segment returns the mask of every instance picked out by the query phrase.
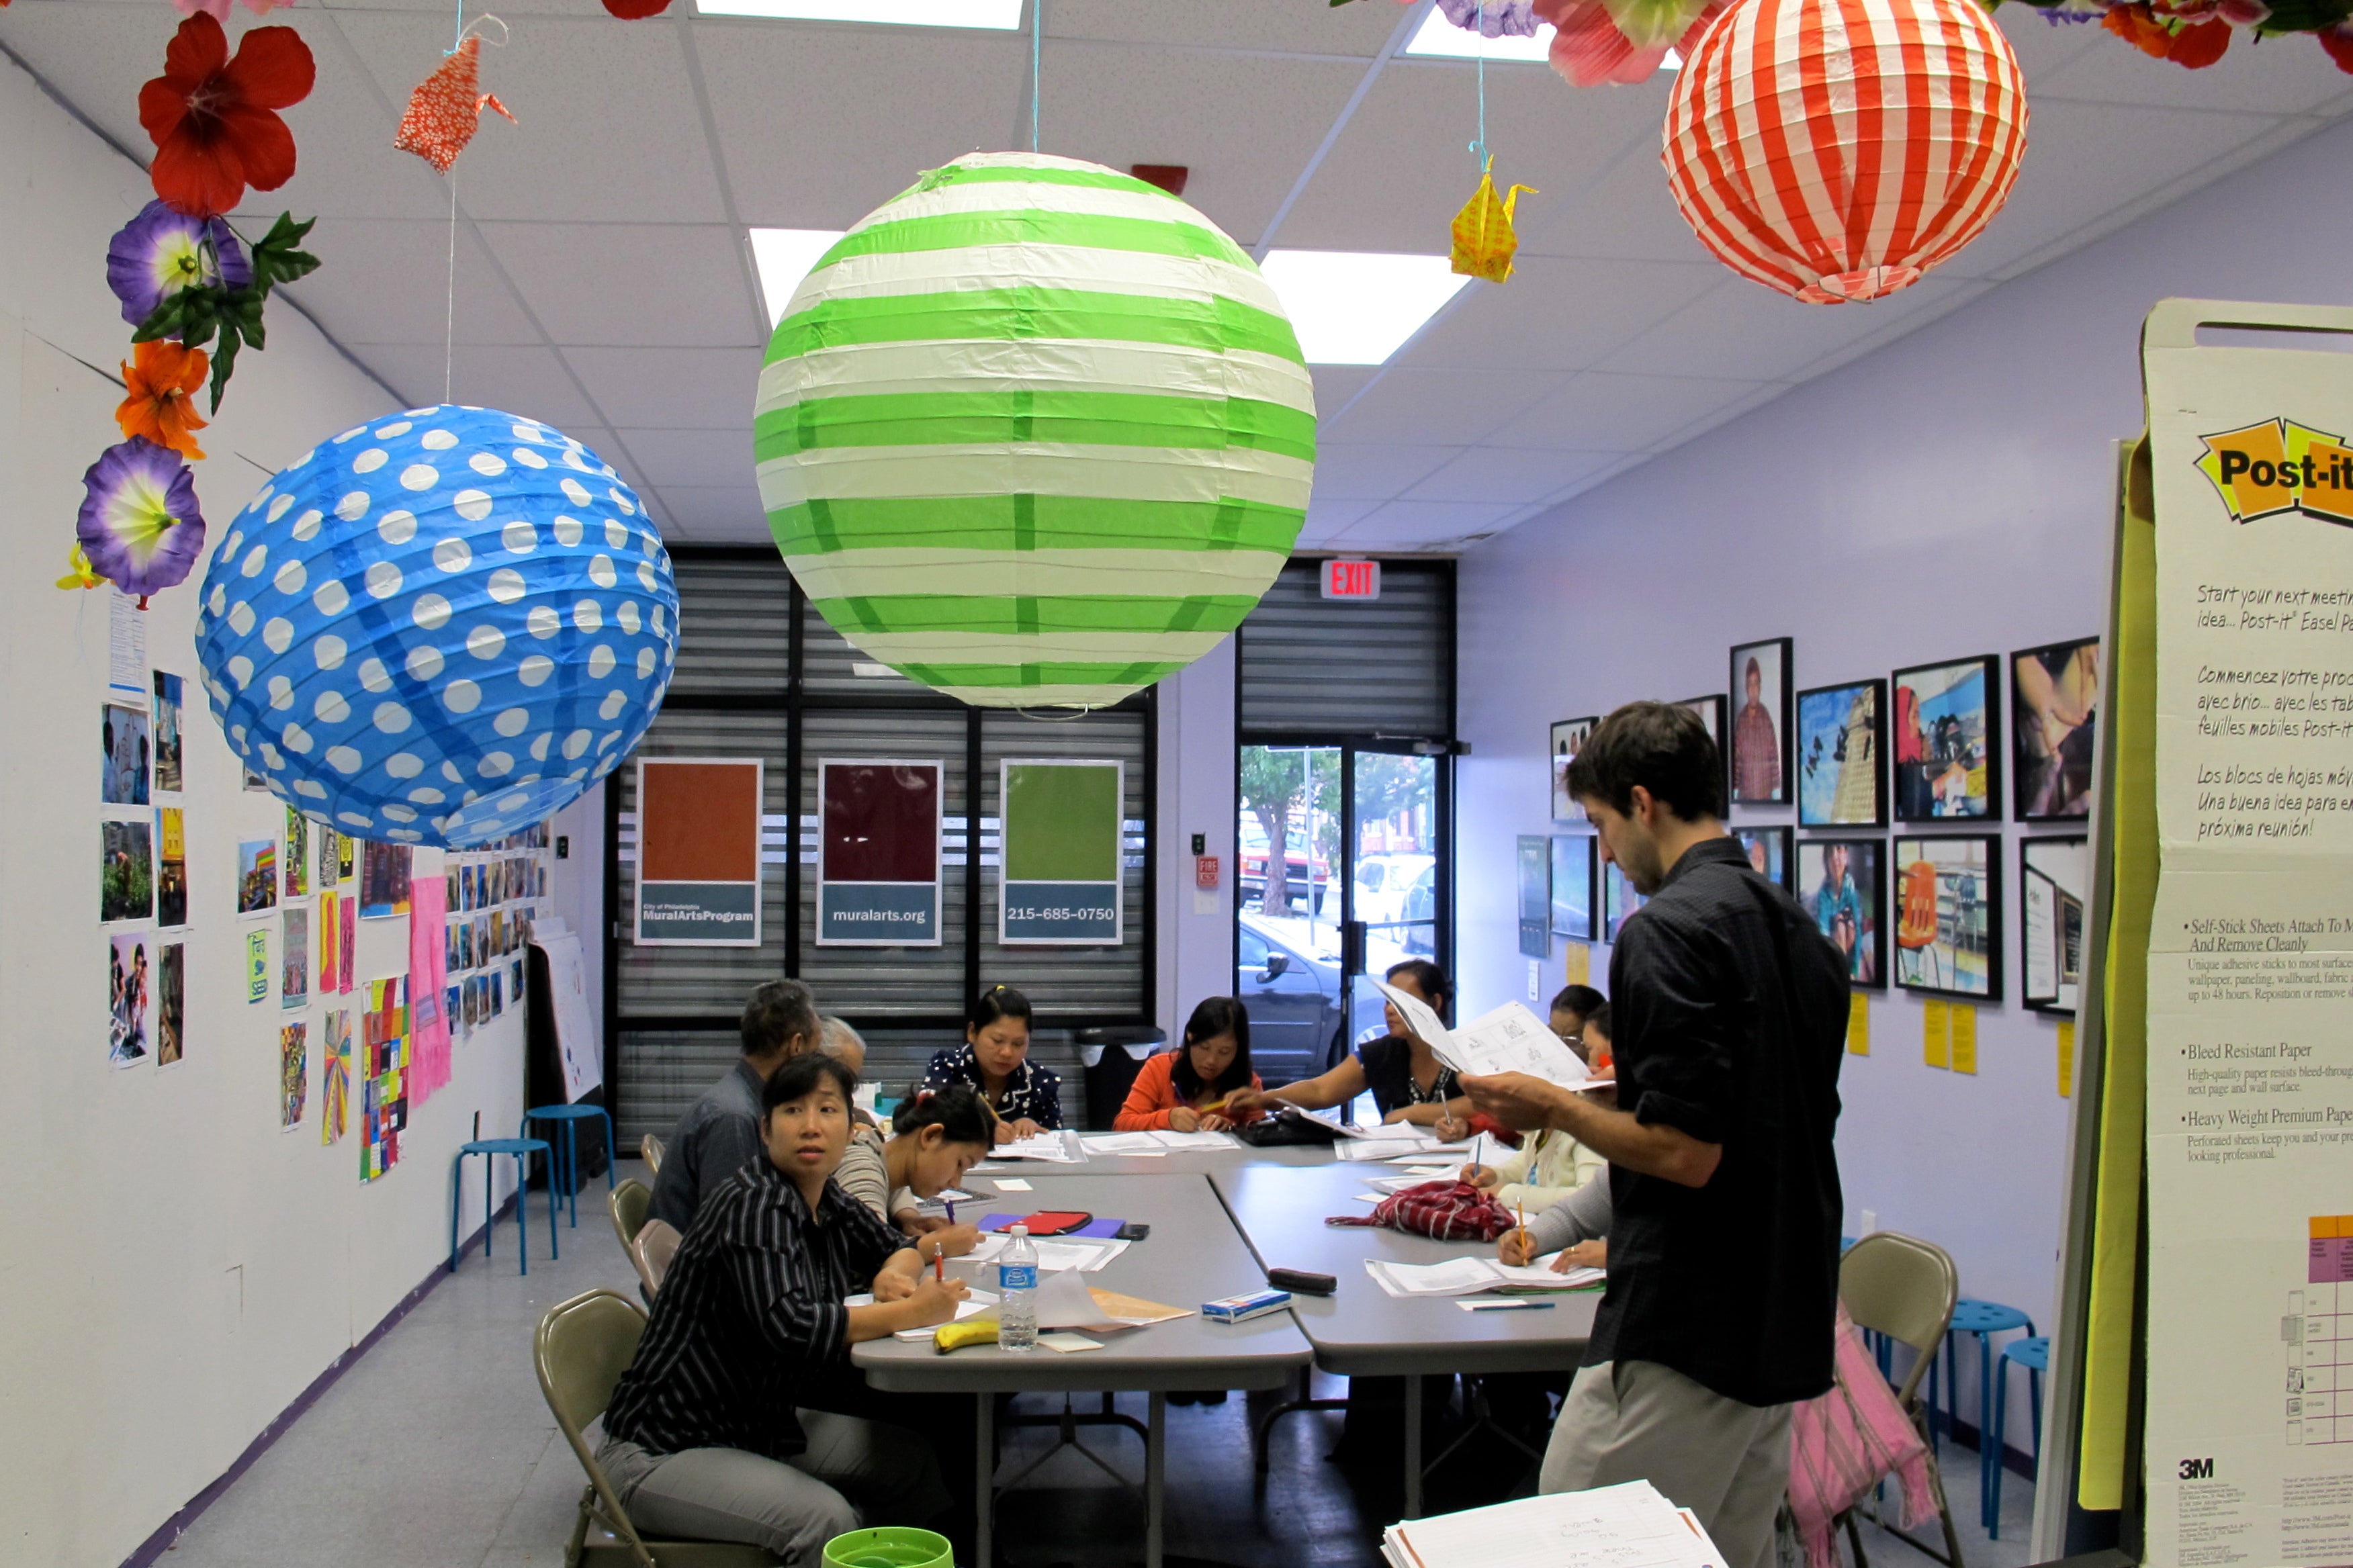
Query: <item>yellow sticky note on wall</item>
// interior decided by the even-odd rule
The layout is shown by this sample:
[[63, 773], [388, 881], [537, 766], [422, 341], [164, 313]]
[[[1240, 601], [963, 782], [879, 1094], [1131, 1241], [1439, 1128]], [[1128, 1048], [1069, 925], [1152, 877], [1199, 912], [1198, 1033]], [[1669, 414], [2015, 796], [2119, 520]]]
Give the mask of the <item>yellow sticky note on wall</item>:
[[1850, 1016], [1847, 1031], [1847, 1048], [1850, 1053], [1859, 1056], [1869, 1056], [1869, 1016], [1867, 997], [1862, 993], [1851, 994]]
[[1931, 999], [1923, 1007], [1924, 1038], [1924, 1060], [1928, 1067], [1946, 1068], [1950, 1067], [1949, 1005], [1943, 1001]]
[[1956, 1004], [1949, 1008], [1950, 1034], [1950, 1065], [1954, 1071], [1972, 1074], [1977, 1072], [1976, 1035], [1977, 1011], [1972, 1005]]
[[1589, 984], [1591, 952], [1589, 943], [1571, 942], [1566, 943], [1566, 984]]
[[2073, 1019], [2061, 1019], [2057, 1030], [2057, 1071], [2058, 1091], [2063, 1098], [2071, 1097], [2073, 1086], [2075, 1026]]

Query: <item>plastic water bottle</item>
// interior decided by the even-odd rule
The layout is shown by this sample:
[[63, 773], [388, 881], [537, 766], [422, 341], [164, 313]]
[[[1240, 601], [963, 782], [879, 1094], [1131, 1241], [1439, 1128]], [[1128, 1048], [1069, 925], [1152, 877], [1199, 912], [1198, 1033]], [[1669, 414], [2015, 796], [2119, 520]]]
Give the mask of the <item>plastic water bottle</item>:
[[1035, 1349], [1038, 1335], [1036, 1300], [1038, 1279], [1038, 1255], [1025, 1225], [1016, 1225], [997, 1264], [999, 1333], [998, 1344], [1008, 1352], [1029, 1352]]

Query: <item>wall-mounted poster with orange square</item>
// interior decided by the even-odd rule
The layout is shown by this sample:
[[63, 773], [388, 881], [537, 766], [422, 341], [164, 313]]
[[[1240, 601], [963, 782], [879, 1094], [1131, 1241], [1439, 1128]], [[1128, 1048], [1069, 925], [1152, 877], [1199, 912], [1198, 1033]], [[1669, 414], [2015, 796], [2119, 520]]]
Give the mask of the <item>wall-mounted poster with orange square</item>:
[[639, 760], [638, 890], [634, 941], [638, 945], [759, 946], [761, 942], [761, 829], [764, 771], [760, 759], [677, 758]]

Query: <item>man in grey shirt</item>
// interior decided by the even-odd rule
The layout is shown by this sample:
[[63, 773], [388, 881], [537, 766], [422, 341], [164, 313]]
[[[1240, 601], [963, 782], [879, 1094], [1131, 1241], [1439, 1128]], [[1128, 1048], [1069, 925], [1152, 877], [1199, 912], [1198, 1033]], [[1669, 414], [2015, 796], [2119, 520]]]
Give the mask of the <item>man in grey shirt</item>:
[[728, 1075], [702, 1093], [680, 1119], [669, 1141], [654, 1185], [649, 1218], [663, 1220], [682, 1235], [690, 1229], [704, 1197], [763, 1152], [759, 1135], [761, 1095], [768, 1078], [786, 1061], [817, 1048], [821, 1030], [815, 1000], [808, 987], [797, 980], [771, 980], [754, 989], [741, 1016], [742, 1057]]

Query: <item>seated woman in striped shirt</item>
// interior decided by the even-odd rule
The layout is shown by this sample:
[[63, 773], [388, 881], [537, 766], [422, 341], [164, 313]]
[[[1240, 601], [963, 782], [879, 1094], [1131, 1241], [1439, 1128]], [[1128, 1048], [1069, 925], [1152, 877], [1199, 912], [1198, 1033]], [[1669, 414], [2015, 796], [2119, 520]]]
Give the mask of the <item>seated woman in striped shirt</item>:
[[1116, 1131], [1219, 1131], [1263, 1116], [1261, 1110], [1229, 1110], [1227, 1100], [1233, 1089], [1262, 1088], [1250, 1060], [1248, 1012], [1238, 999], [1220, 995], [1198, 1003], [1185, 1028], [1182, 1045], [1176, 1050], [1156, 1054], [1145, 1061], [1113, 1123]]
[[993, 1142], [1001, 1143], [1062, 1128], [1058, 1074], [1029, 1060], [1032, 1008], [1021, 992], [999, 984], [986, 990], [968, 1006], [965, 1044], [936, 1052], [925, 1073], [922, 1087], [938, 1090], [961, 1082], [974, 1089], [995, 1120]]
[[[820, 1407], [842, 1405], [851, 1344], [950, 1321], [967, 1289], [961, 1280], [940, 1280], [901, 1236], [832, 1180], [849, 1138], [855, 1077], [841, 1061], [815, 1053], [789, 1059], [767, 1079], [761, 1100], [763, 1152], [708, 1194], [669, 1269], [632, 1363], [622, 1374], [607, 1412], [599, 1461], [638, 1528], [648, 1535], [757, 1543], [790, 1563], [815, 1563], [832, 1537], [870, 1524], [923, 1524], [951, 1505], [933, 1448], [913, 1430]], [[872, 1305], [845, 1306], [845, 1297], [871, 1289]], [[881, 1400], [868, 1393], [851, 1408], [878, 1408]]]

